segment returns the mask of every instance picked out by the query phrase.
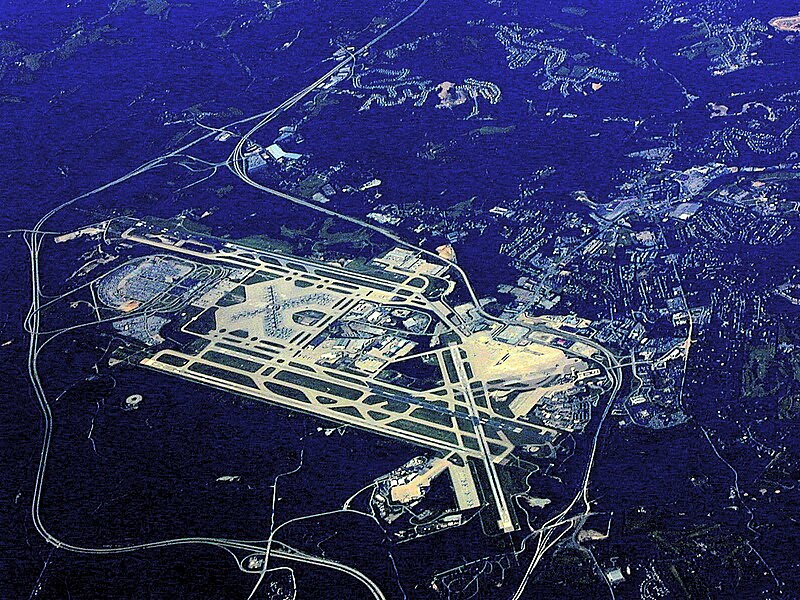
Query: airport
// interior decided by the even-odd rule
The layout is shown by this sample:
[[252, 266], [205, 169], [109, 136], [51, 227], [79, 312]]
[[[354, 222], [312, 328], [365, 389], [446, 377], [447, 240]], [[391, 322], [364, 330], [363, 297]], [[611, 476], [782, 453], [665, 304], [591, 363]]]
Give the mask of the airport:
[[[163, 341], [158, 330], [168, 318], [190, 342], [183, 344], [157, 344], [138, 361], [142, 366], [214, 387], [433, 449], [450, 464], [445, 470], [439, 462], [431, 478], [447, 469], [462, 511], [489, 501], [496, 508], [499, 530], [513, 531], [516, 527], [497, 469], [520, 446], [553, 444], [563, 431], [533, 416], [539, 403], [551, 393], [557, 396], [603, 378], [593, 346], [544, 334], [529, 324], [480, 321], [448, 305], [446, 299], [455, 284], [448, 278], [447, 265], [434, 264], [411, 250], [395, 248], [357, 272], [339, 265], [177, 233], [142, 221], [132, 221], [121, 229], [120, 238], [152, 253], [134, 258], [99, 278], [94, 285], [105, 309], [125, 314], [114, 326], [119, 332], [139, 341]], [[467, 464], [483, 466], [487, 491], [476, 481]]]

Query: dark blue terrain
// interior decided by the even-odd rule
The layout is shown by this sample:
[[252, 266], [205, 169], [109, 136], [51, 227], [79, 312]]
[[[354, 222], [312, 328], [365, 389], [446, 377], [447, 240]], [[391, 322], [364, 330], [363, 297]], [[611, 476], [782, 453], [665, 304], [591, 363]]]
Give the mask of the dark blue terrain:
[[[523, 598], [800, 598], [800, 307], [780, 292], [800, 286], [800, 35], [776, 29], [769, 20], [800, 13], [800, 3], [768, 0], [486, 0], [432, 0], [358, 59], [347, 79], [305, 97], [255, 136], [266, 147], [291, 127], [281, 146], [305, 156], [294, 168], [253, 170], [260, 182], [301, 195], [311, 173], [325, 172], [338, 192], [325, 207], [361, 219], [375, 213], [398, 217], [387, 229], [430, 250], [450, 242], [479, 294], [496, 314], [513, 312], [521, 277], [546, 284], [558, 301], [525, 307], [532, 314], [578, 314], [621, 359], [656, 353], [691, 335], [689, 360], [648, 373], [639, 387], [631, 374], [601, 434], [590, 489], [594, 512], [612, 516], [608, 539], [587, 541], [568, 536], [551, 550], [524, 589]], [[52, 546], [32, 526], [31, 505], [42, 444], [42, 417], [28, 376], [28, 334], [22, 326], [31, 303], [30, 256], [23, 235], [48, 211], [218, 128], [272, 109], [328, 71], [339, 48], [358, 48], [418, 7], [417, 1], [130, 0], [69, 2], [0, 0], [1, 231], [0, 403], [0, 598], [248, 598], [255, 582], [222, 547], [189, 545], [94, 556]], [[425, 450], [350, 428], [331, 432], [333, 424], [130, 366], [107, 367], [108, 331], [58, 337], [41, 355], [40, 376], [51, 400], [54, 426], [40, 515], [57, 538], [96, 548], [195, 536], [260, 541], [269, 536], [275, 477], [303, 464], [298, 474], [278, 480], [277, 520], [338, 509], [351, 494]], [[373, 257], [392, 245], [375, 233], [359, 239], [355, 229], [247, 186], [226, 167], [193, 173], [175, 160], [65, 207], [43, 229], [60, 232], [118, 215], [180, 219], [190, 228], [233, 239], [262, 235], [312, 255]], [[512, 598], [530, 561], [519, 536], [485, 536], [480, 519], [412, 543], [397, 543], [376, 524], [348, 514], [286, 529], [294, 546], [353, 566], [375, 581], [387, 598]], [[597, 415], [535, 485], [558, 509], [574, 496]], [[346, 599], [372, 596], [348, 575], [314, 566], [275, 562], [293, 568], [298, 598]], [[43, 293], [55, 296], [72, 286], [82, 257], [53, 244], [42, 253]], [[189, 151], [209, 163], [225, 161], [234, 144], [209, 137]], [[257, 590], [260, 598], [285, 598], [279, 570]], [[122, 409], [133, 392], [145, 398], [139, 410]], [[462, 86], [465, 96], [446, 96], [442, 82]], [[640, 202], [619, 217], [612, 208], [633, 198]], [[672, 317], [693, 310], [694, 331]], [[698, 166], [711, 172], [702, 186], [693, 187]], [[591, 235], [602, 241], [602, 250], [584, 253]], [[618, 566], [625, 582], [611, 583], [607, 574]], [[644, 413], [634, 388], [648, 390]], [[694, 204], [696, 212], [682, 219], [680, 206]], [[216, 478], [233, 474], [240, 479], [222, 485]], [[237, 136], [254, 123], [231, 126]], [[460, 575], [441, 575], [470, 562]], [[357, 191], [373, 178], [381, 185]]]

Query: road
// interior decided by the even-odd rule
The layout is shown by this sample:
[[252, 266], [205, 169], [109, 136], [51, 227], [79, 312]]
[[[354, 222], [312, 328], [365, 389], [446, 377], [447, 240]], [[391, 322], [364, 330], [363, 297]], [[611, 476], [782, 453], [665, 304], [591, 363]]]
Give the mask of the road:
[[[49, 533], [40, 516], [40, 508], [53, 432], [53, 417], [48, 398], [39, 375], [38, 362], [43, 345], [40, 339], [41, 310], [43, 297], [40, 275], [40, 253], [44, 236], [51, 233], [44, 227], [50, 219], [64, 209], [78, 202], [115, 186], [143, 173], [166, 165], [168, 160], [186, 156], [186, 151], [203, 141], [217, 135], [218, 129], [212, 129], [207, 133], [173, 151], [146, 162], [124, 175], [92, 190], [72, 198], [56, 206], [44, 214], [32, 229], [25, 231], [23, 235], [29, 249], [31, 284], [31, 305], [24, 325], [29, 334], [27, 365], [29, 377], [42, 418], [42, 442], [31, 507], [31, 517], [37, 531], [46, 542], [57, 548], [83, 554], [114, 554], [187, 544], [205, 544], [232, 549], [266, 552], [266, 548], [223, 538], [187, 537], [137, 544], [101, 547], [90, 547], [66, 542]], [[312, 83], [271, 110], [229, 123], [219, 129], [228, 131], [240, 125], [257, 121], [257, 125], [251, 131], [255, 131], [294, 105], [345, 66], [355, 61], [358, 55], [363, 53], [420, 11], [430, 0], [423, 0], [413, 11], [369, 42], [358, 51], [337, 62], [336, 66]], [[289, 560], [322, 566], [349, 574], [365, 585], [377, 600], [386, 600], [376, 583], [355, 569], [327, 559], [284, 550], [271, 550], [275, 555]], [[242, 145], [246, 140], [246, 136], [240, 140]], [[47, 341], [60, 334], [56, 332]]]
[[[225, 548], [269, 553], [286, 559], [323, 566], [349, 574], [366, 586], [375, 598], [384, 599], [379, 588], [363, 574], [352, 568], [329, 560], [283, 549], [267, 548], [236, 540], [196, 537], [179, 538], [133, 545], [95, 548], [67, 543], [50, 534], [41, 519], [39, 511], [53, 429], [52, 414], [47, 396], [38, 373], [38, 361], [43, 345], [40, 339], [40, 311], [43, 298], [40, 277], [40, 254], [46, 223], [64, 208], [146, 172], [166, 165], [170, 159], [186, 157], [187, 150], [216, 135], [219, 130], [231, 130], [237, 126], [256, 122], [240, 139], [226, 165], [244, 182], [255, 188], [313, 210], [353, 223], [381, 234], [401, 246], [410, 249], [447, 266], [463, 283], [477, 311], [487, 320], [495, 322], [501, 321], [484, 311], [466, 274], [460, 266], [430, 251], [405, 241], [398, 236], [373, 224], [342, 214], [255, 182], [246, 172], [243, 155], [246, 144], [256, 132], [307, 96], [342, 69], [352, 64], [375, 44], [420, 11], [429, 1], [423, 0], [413, 11], [365, 45], [337, 62], [328, 72], [272, 109], [212, 130], [175, 150], [147, 162], [128, 173], [95, 189], [70, 199], [47, 212], [25, 236], [30, 251], [32, 300], [25, 328], [30, 332], [28, 358], [28, 372], [42, 416], [43, 439], [31, 508], [32, 519], [38, 532], [47, 542], [60, 549], [87, 554], [115, 554], [185, 544], [208, 544]], [[595, 435], [582, 487], [569, 506], [538, 532], [537, 550], [515, 598], [521, 595], [530, 576], [546, 551], [573, 527], [575, 518], [566, 516], [582, 499], [585, 508], [584, 514], [589, 511], [588, 487], [602, 427], [621, 385], [621, 374], [613, 356], [598, 345], [597, 350], [607, 358], [607, 365], [602, 366], [613, 382], [613, 390]], [[562, 331], [549, 329], [553, 333], [566, 337]]]
[[[594, 435], [588, 461], [584, 473], [580, 489], [568, 506], [560, 513], [546, 522], [542, 527], [531, 534], [537, 536], [537, 545], [530, 563], [512, 599], [519, 600], [528, 584], [531, 576], [547, 552], [551, 548], [576, 526], [586, 516], [592, 511], [588, 495], [591, 475], [595, 461], [603, 426], [613, 406], [622, 384], [622, 374], [617, 359], [609, 352], [603, 349], [603, 353], [609, 363], [606, 369], [612, 383], [609, 398]], [[576, 515], [568, 516], [575, 506], [582, 501], [584, 510]]]

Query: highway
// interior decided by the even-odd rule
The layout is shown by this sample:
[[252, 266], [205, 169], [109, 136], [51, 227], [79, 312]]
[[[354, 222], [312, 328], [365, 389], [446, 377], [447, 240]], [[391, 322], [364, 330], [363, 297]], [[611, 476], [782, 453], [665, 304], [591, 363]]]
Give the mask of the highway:
[[[43, 345], [41, 340], [40, 315], [43, 299], [40, 277], [40, 253], [48, 221], [64, 208], [146, 172], [166, 165], [168, 160], [187, 156], [186, 151], [203, 141], [215, 136], [219, 130], [230, 130], [239, 125], [255, 123], [240, 139], [226, 164], [241, 180], [255, 188], [297, 204], [377, 232], [401, 246], [411, 249], [446, 266], [461, 279], [477, 311], [488, 321], [502, 322], [483, 310], [468, 277], [460, 266], [430, 251], [410, 243], [382, 228], [260, 184], [252, 180], [246, 171], [243, 154], [247, 143], [255, 133], [315, 90], [342, 69], [353, 63], [383, 38], [420, 11], [429, 1], [423, 0], [413, 11], [365, 45], [337, 62], [328, 72], [272, 109], [212, 130], [175, 150], [146, 162], [123, 176], [60, 204], [43, 215], [34, 228], [24, 234], [30, 252], [32, 297], [30, 310], [25, 325], [30, 334], [28, 353], [28, 370], [34, 393], [42, 415], [42, 444], [31, 507], [31, 516], [37, 531], [47, 542], [57, 548], [84, 554], [117, 554], [185, 544], [206, 544], [233, 550], [256, 552], [288, 560], [330, 568], [350, 575], [364, 585], [376, 599], [386, 600], [376, 584], [357, 570], [334, 561], [302, 553], [275, 542], [278, 548], [222, 538], [190, 537], [119, 546], [91, 547], [68, 543], [50, 534], [40, 516], [40, 506], [53, 430], [52, 414], [47, 396], [38, 374], [38, 362]], [[538, 540], [533, 559], [514, 598], [521, 596], [532, 573], [546, 552], [574, 526], [576, 517], [566, 516], [582, 501], [584, 515], [589, 512], [588, 486], [602, 428], [620, 388], [622, 380], [620, 368], [611, 354], [589, 340], [579, 338], [582, 342], [593, 346], [606, 357], [608, 365], [602, 365], [612, 382], [612, 391], [594, 437], [581, 489], [567, 508], [537, 531]], [[475, 424], [481, 431], [479, 437], [484, 456], [489, 464], [487, 470], [500, 514], [500, 524], [512, 523], [481, 424], [478, 419]], [[570, 337], [563, 332], [542, 326], [542, 329], [563, 337]], [[477, 413], [473, 398], [469, 403], [470, 411]], [[465, 373], [459, 372], [459, 378], [466, 382]], [[464, 365], [457, 359], [456, 364], [463, 371]]]
[[[84, 554], [114, 554], [187, 544], [206, 544], [220, 547], [261, 552], [267, 552], [266, 548], [232, 540], [214, 538], [190, 537], [127, 545], [100, 547], [83, 546], [66, 542], [49, 533], [40, 516], [40, 507], [53, 431], [53, 416], [48, 399], [38, 372], [38, 361], [43, 345], [40, 340], [40, 313], [43, 297], [40, 276], [40, 253], [44, 236], [51, 234], [44, 227], [50, 219], [65, 208], [153, 169], [165, 166], [168, 159], [185, 156], [186, 151], [203, 141], [217, 135], [217, 128], [172, 151], [146, 162], [124, 175], [98, 187], [61, 203], [45, 213], [31, 230], [25, 230], [23, 235], [29, 250], [31, 282], [31, 305], [24, 325], [29, 334], [27, 366], [29, 377], [42, 418], [42, 442], [31, 506], [31, 517], [37, 531], [45, 541], [56, 548]], [[229, 123], [219, 129], [230, 130], [237, 126], [255, 121], [259, 123], [250, 131], [255, 131], [295, 104], [345, 66], [355, 61], [358, 54], [363, 53], [420, 11], [430, 0], [423, 0], [417, 7], [402, 19], [374, 38], [358, 51], [339, 61], [333, 69], [271, 110]], [[377, 600], [385, 600], [385, 596], [374, 582], [355, 569], [327, 559], [285, 550], [271, 550], [275, 555], [289, 560], [326, 567], [349, 574], [365, 585]], [[56, 332], [48, 341], [60, 332]]]
[[[523, 543], [520, 553], [525, 550], [525, 542], [531, 537], [537, 537], [537, 545], [530, 563], [514, 595], [511, 600], [520, 600], [530, 580], [531, 576], [547, 552], [551, 548], [576, 526], [586, 516], [592, 511], [588, 495], [591, 475], [595, 461], [603, 426], [613, 406], [622, 384], [622, 374], [616, 358], [608, 350], [602, 349], [603, 354], [609, 362], [608, 368], [603, 365], [612, 382], [609, 398], [594, 434], [587, 464], [585, 468], [580, 489], [569, 504], [562, 512], [548, 520], [541, 528], [530, 533]], [[567, 516], [581, 500], [583, 504], [583, 512], [572, 516]]]
[[[94, 547], [78, 545], [61, 540], [49, 532], [42, 521], [40, 514], [40, 506], [53, 430], [52, 411], [38, 373], [38, 359], [43, 345], [39, 341], [40, 306], [42, 301], [39, 267], [39, 254], [43, 237], [35, 233], [26, 234], [26, 242], [30, 251], [33, 300], [25, 325], [31, 333], [28, 356], [28, 367], [29, 375], [43, 419], [43, 438], [31, 509], [31, 517], [37, 532], [50, 544], [56, 548], [82, 554], [97, 555], [109, 555], [190, 544], [202, 544], [254, 552], [267, 553], [267, 548], [244, 541], [210, 537], [187, 537], [125, 545]], [[313, 556], [297, 551], [274, 549], [270, 552], [278, 558], [330, 568], [350, 575], [365, 585], [376, 600], [386, 600], [379, 587], [361, 572], [349, 566], [327, 559]]]

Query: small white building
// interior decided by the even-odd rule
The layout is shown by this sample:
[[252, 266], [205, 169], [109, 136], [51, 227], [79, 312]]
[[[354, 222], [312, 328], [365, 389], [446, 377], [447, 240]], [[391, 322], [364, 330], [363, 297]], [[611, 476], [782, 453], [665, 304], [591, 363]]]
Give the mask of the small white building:
[[266, 148], [267, 153], [274, 159], [277, 160], [285, 159], [290, 160], [297, 160], [302, 158], [302, 154], [287, 152], [282, 149], [278, 144], [272, 144]]

